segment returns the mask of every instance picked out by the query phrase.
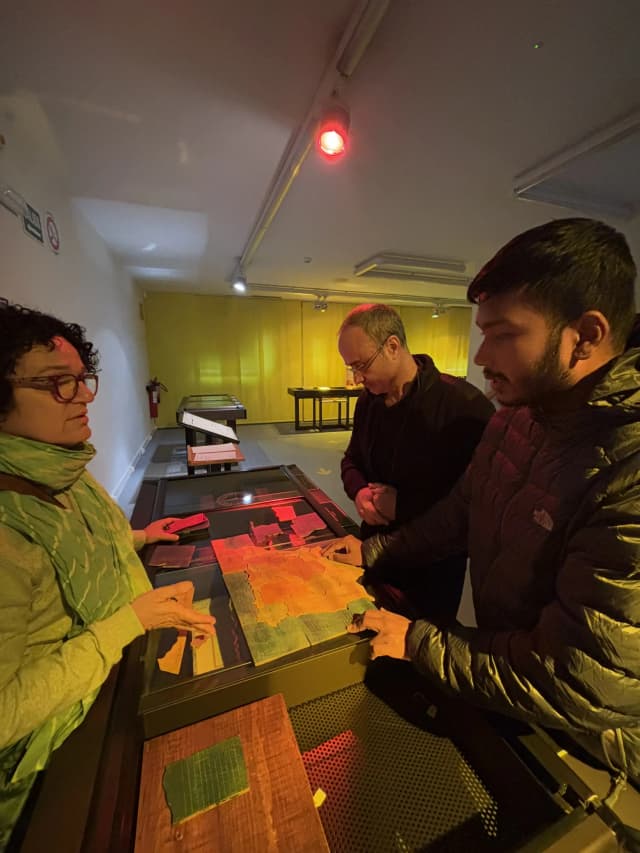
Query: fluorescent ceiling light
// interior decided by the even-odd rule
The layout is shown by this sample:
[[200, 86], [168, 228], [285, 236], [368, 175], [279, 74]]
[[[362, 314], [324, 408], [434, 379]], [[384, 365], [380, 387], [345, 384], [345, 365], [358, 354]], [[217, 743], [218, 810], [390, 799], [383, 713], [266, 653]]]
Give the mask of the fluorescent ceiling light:
[[127, 268], [134, 277], [148, 279], [158, 279], [184, 280], [190, 278], [191, 274], [186, 270], [181, 270], [173, 268], [168, 268], [132, 265], [128, 265]]
[[357, 264], [354, 268], [354, 274], [359, 277], [381, 278], [414, 281], [424, 281], [458, 285], [467, 285], [471, 279], [465, 273], [467, 265], [464, 261], [415, 255], [407, 255], [391, 252], [379, 252]]

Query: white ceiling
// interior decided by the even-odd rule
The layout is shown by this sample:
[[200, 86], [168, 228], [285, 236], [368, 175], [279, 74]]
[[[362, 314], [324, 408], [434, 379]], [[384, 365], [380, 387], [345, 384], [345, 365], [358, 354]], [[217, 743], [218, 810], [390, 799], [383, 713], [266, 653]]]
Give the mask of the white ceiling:
[[[382, 250], [463, 260], [470, 275], [503, 243], [520, 230], [571, 210], [514, 198], [514, 177], [640, 107], [640, 0], [446, 0], [392, 0], [379, 28], [341, 96], [351, 110], [352, 140], [346, 159], [329, 165], [312, 149], [246, 271], [249, 282], [274, 286], [259, 292], [287, 295], [285, 289], [360, 300], [370, 293], [464, 300], [464, 286], [357, 279], [352, 268]], [[235, 261], [243, 252], [266, 193], [287, 146], [304, 121], [349, 20], [363, 0], [181, 0], [119, 0], [95, 5], [75, 0], [22, 0], [3, 10], [0, 37], [0, 93], [4, 98], [32, 100], [41, 110], [42, 134], [52, 141], [68, 175], [70, 193], [100, 235], [146, 288], [228, 293]], [[617, 223], [640, 248], [639, 217]]]

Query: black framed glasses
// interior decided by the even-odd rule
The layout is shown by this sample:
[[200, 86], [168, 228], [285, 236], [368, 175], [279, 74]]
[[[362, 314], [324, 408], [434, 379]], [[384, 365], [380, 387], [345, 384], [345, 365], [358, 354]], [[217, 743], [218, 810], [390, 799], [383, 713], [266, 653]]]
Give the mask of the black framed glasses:
[[10, 380], [11, 384], [17, 387], [25, 387], [40, 390], [49, 391], [58, 402], [71, 402], [77, 394], [79, 386], [82, 383], [92, 396], [96, 396], [98, 389], [98, 375], [94, 373], [84, 373], [77, 376], [70, 374], [65, 374], [37, 377], [23, 377]]
[[382, 351], [388, 339], [384, 339], [386, 340], [380, 345], [369, 359], [365, 362], [348, 365], [355, 374], [365, 375]]

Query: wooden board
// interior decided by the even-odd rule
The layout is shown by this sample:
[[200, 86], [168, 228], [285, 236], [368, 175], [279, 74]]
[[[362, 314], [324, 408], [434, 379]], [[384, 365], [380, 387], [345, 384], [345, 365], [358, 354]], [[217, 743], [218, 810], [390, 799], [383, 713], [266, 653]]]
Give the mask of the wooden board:
[[245, 456], [237, 446], [235, 449], [224, 452], [213, 453], [209, 456], [205, 457], [198, 455], [198, 449], [195, 453], [191, 446], [187, 446], [187, 462], [189, 466], [196, 467], [205, 467], [205, 466], [240, 462], [245, 460]]
[[[190, 853], [197, 850], [260, 853], [267, 851], [295, 851], [299, 853], [328, 853], [328, 847], [283, 698], [277, 695], [144, 742], [135, 853]], [[167, 764], [236, 735], [240, 735], [249, 777], [249, 791], [173, 827], [162, 787], [163, 772]]]

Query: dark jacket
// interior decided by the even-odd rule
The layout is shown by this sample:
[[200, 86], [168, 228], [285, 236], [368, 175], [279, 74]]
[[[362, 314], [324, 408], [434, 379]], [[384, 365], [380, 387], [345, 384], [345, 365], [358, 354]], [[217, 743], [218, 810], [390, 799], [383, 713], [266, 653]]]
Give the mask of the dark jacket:
[[[358, 399], [354, 414], [353, 432], [341, 465], [343, 485], [347, 494], [353, 501], [359, 490], [371, 482], [381, 482], [397, 488], [396, 522], [390, 530], [419, 516], [450, 491], [465, 469], [488, 421], [496, 409], [475, 386], [462, 379], [440, 373], [429, 356], [415, 355], [418, 373], [408, 393], [392, 407], [385, 406], [384, 395], [374, 395], [365, 390]], [[376, 529], [363, 525], [363, 537], [373, 534]]]
[[586, 404], [569, 413], [544, 416], [525, 407], [501, 409], [492, 419], [465, 475], [453, 492], [426, 515], [389, 537], [375, 537], [364, 544], [365, 562], [381, 570], [388, 561], [440, 558], [468, 541], [474, 604], [478, 628], [440, 627], [428, 621], [417, 621], [409, 631], [407, 646], [410, 657], [426, 676], [471, 702], [526, 721], [570, 731], [597, 756], [600, 742], [620, 728], [633, 779], [640, 780], [640, 349], [632, 349], [605, 367]]

